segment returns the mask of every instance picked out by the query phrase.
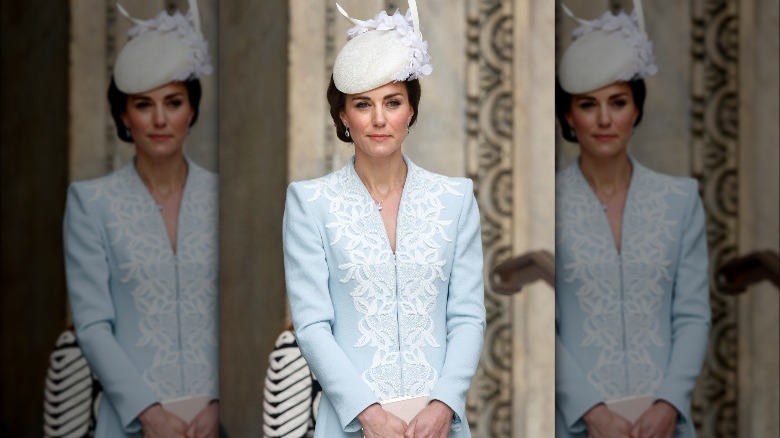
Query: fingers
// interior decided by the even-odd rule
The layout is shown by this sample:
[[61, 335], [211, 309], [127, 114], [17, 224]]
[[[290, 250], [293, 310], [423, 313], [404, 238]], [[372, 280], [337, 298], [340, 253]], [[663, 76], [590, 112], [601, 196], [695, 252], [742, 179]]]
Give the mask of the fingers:
[[416, 424], [416, 419], [413, 419], [407, 427], [404, 433], [404, 438], [413, 438], [414, 436]]

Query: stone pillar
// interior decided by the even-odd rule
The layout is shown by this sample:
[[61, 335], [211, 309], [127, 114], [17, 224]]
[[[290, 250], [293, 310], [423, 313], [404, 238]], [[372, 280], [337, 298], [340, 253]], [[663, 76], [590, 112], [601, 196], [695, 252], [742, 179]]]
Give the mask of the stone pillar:
[[[555, 3], [543, 0], [515, 0], [514, 5], [514, 66], [513, 70], [514, 120], [512, 183], [513, 256], [531, 250], [554, 251], [554, 207], [555, 131], [553, 90], [555, 73], [554, 50]], [[554, 433], [554, 374], [555, 358], [554, 351], [555, 331], [554, 288], [544, 283], [536, 283], [525, 288], [514, 298], [513, 350], [512, 437], [552, 437]]]
[[34, 0], [22, 2], [2, 1], [0, 8], [0, 74], [2, 85], [0, 104], [2, 123], [0, 130], [0, 167], [2, 175], [2, 194], [0, 198], [0, 230], [2, 250], [0, 281], [0, 430], [0, 436], [40, 436], [42, 432], [43, 390], [49, 354], [65, 324], [65, 287], [61, 230], [68, 173], [67, 163], [68, 107], [68, 3]]
[[220, 43], [218, 63], [220, 67], [219, 104], [220, 220], [220, 314], [221, 322], [220, 345], [220, 376], [221, 420], [229, 436], [242, 437], [261, 436], [263, 383], [268, 357], [276, 338], [284, 327], [285, 295], [282, 249], [282, 218], [287, 179], [288, 113], [287, 45], [289, 34], [289, 3], [284, 1], [228, 2], [222, 1], [219, 10]]
[[[779, 7], [777, 2], [769, 0], [742, 1], [739, 6], [739, 36], [740, 48], [739, 91], [740, 95], [739, 118], [740, 153], [739, 158], [739, 200], [740, 214], [738, 255], [746, 255], [753, 251], [766, 250], [780, 252], [780, 216], [777, 208], [780, 203], [780, 131], [777, 122], [780, 118], [780, 85], [778, 33]], [[780, 368], [780, 296], [776, 287], [766, 281], [751, 288], [738, 299], [739, 349], [738, 373], [739, 391], [738, 402], [739, 436], [780, 436], [780, 379], [776, 371]]]

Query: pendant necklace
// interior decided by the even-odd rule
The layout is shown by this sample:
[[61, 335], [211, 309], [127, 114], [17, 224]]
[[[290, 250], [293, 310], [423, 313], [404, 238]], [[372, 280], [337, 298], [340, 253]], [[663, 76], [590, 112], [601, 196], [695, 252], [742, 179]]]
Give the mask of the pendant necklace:
[[377, 200], [377, 198], [372, 194], [370, 190], [368, 192], [377, 207], [377, 210], [381, 212], [383, 208], [383, 204], [386, 199], [396, 190], [400, 187], [403, 187], [405, 182], [405, 175], [398, 185], [390, 189], [381, 200]]
[[399, 188], [403, 188], [406, 180], [408, 169], [405, 162], [404, 165], [405, 171], [397, 185], [391, 187], [381, 200], [377, 200], [377, 198], [373, 195], [371, 191], [363, 180], [362, 176], [360, 174], [357, 170], [357, 162], [355, 162], [355, 171], [363, 183], [366, 190], [376, 206], [377, 210], [381, 212], [383, 208], [383, 204], [386, 199], [394, 192]]
[[383, 203], [386, 198], [395, 190], [393, 189], [389, 191], [387, 195], [385, 195], [385, 198], [381, 200], [377, 200], [369, 191], [369, 193], [372, 199], [376, 205], [378, 211], [382, 211], [383, 207]]
[[163, 194], [151, 188], [148, 189], [159, 211], [163, 211], [164, 205], [174, 196], [180, 193], [183, 193], [185, 182], [186, 184], [186, 175], [180, 182], [175, 183], [174, 188], [167, 193]]
[[594, 194], [598, 200], [604, 212], [608, 211], [608, 206], [614, 198], [624, 192], [627, 192], [630, 184], [633, 171], [634, 169], [630, 168], [625, 182], [612, 192], [613, 193], [608, 194], [597, 188], [596, 184], [591, 181], [591, 179], [585, 176], [586, 180], [591, 187]]
[[614, 192], [608, 195], [602, 192], [601, 196], [597, 194], [597, 198], [598, 198], [604, 212], [606, 212], [610, 203], [615, 197], [619, 195], [627, 189], [627, 184], [626, 187], [615, 190]]

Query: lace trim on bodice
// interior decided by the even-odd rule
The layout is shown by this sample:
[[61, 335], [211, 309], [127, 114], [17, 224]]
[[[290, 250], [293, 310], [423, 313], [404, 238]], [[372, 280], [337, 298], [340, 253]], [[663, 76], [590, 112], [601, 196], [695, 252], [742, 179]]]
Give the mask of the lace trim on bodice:
[[361, 316], [356, 328], [360, 336], [353, 347], [375, 349], [371, 365], [362, 373], [362, 377], [380, 400], [430, 393], [438, 378], [438, 372], [429, 364], [423, 348], [442, 348], [441, 341], [434, 336], [435, 323], [432, 316], [437, 307], [439, 290], [434, 283], [448, 281], [444, 269], [447, 262], [443, 243], [452, 241], [447, 228], [453, 221], [441, 219], [444, 195], [464, 196], [454, 188], [460, 184], [448, 178], [425, 171], [407, 160], [408, 174], [398, 214], [396, 254], [392, 253], [383, 220], [351, 164], [306, 186], [315, 192], [309, 201], [314, 201], [323, 196], [329, 201], [329, 219], [325, 225], [330, 233], [330, 244], [345, 252], [348, 261], [337, 267], [343, 272], [342, 283], [353, 283], [351, 295], [355, 309]]
[[134, 285], [131, 295], [140, 317], [138, 324], [140, 336], [135, 345], [139, 347], [151, 347], [155, 349], [151, 366], [142, 372], [143, 378], [162, 400], [197, 394], [217, 394], [216, 375], [214, 351], [217, 346], [216, 314], [217, 310], [217, 188], [213, 177], [191, 165], [179, 213], [177, 255], [172, 252], [164, 223], [158, 207], [130, 164], [109, 177], [98, 181], [91, 187], [96, 191], [93, 199], [106, 198], [109, 204], [108, 233], [111, 246], [122, 245], [121, 250], [127, 260], [118, 267], [122, 273], [119, 281]]
[[670, 192], [684, 194], [682, 182], [648, 170], [634, 162], [634, 170], [623, 214], [622, 254], [617, 253], [605, 212], [575, 163], [558, 176], [557, 208], [559, 245], [569, 251], [571, 262], [564, 265], [561, 274], [565, 282], [579, 281], [580, 287], [575, 293], [581, 310], [586, 314], [582, 329], [581, 347], [595, 347], [599, 349], [596, 365], [587, 372], [587, 378], [607, 401], [629, 396], [655, 393], [661, 382], [663, 371], [653, 360], [648, 349], [652, 347], [665, 347], [665, 341], [660, 335], [661, 324], [659, 316], [664, 294], [661, 282], [672, 281], [671, 262], [665, 249], [675, 240], [671, 228], [677, 223], [666, 218], [669, 207], [667, 200]]

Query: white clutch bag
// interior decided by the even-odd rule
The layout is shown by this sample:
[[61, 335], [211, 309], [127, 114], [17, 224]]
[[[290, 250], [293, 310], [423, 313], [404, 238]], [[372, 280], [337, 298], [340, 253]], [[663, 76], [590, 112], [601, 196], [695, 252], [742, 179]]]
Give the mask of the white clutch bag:
[[606, 406], [612, 411], [620, 415], [632, 423], [634, 423], [647, 409], [651, 407], [655, 399], [654, 395], [646, 395], [644, 396], [638, 396], [628, 397], [606, 402]]
[[422, 395], [420, 396], [414, 396], [402, 397], [381, 401], [380, 402], [381, 406], [387, 411], [395, 415], [408, 424], [421, 410], [427, 406], [428, 402], [428, 395]]
[[164, 409], [176, 415], [189, 424], [195, 416], [204, 408], [209, 404], [210, 397], [206, 395], [200, 396], [190, 396], [164, 401], [161, 403]]

